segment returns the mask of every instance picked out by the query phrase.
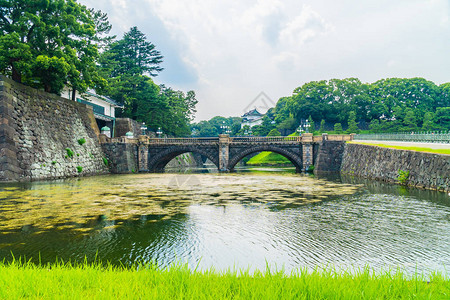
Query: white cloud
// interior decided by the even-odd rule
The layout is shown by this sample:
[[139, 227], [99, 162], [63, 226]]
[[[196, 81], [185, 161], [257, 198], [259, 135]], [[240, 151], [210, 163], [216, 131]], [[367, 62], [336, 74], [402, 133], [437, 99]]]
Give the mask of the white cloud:
[[[450, 37], [450, 6], [448, 0], [367, 0], [363, 1], [349, 0], [336, 1], [326, 0], [227, 0], [194, 0], [190, 1], [172, 0], [138, 0], [134, 1], [114, 0], [82, 0], [92, 7], [101, 6], [109, 15], [112, 23], [124, 31], [135, 24], [145, 33], [151, 32], [153, 38], [159, 38], [157, 47], [171, 49], [170, 55], [165, 58], [169, 64], [175, 53], [182, 65], [196, 75], [196, 82], [187, 81], [189, 85], [178, 82], [173, 87], [196, 90], [198, 101], [198, 118], [203, 119], [218, 115], [240, 115], [247, 104], [263, 90], [276, 101], [279, 97], [291, 95], [293, 89], [310, 80], [352, 77], [358, 77], [363, 81], [374, 81], [381, 78], [421, 76], [439, 83], [450, 81], [448, 77]], [[170, 86], [176, 70], [167, 68], [160, 77]]]

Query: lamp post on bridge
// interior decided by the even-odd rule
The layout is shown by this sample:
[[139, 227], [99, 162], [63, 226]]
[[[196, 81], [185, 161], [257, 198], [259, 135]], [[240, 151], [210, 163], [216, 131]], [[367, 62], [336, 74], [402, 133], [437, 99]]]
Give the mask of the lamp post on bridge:
[[162, 133], [163, 133], [160, 127], [158, 127], [158, 129], [156, 133], [158, 136], [158, 138], [160, 138]]
[[228, 130], [231, 128], [227, 125], [226, 125], [225, 121], [222, 122], [224, 123], [220, 126], [222, 134], [228, 134], [232, 131]]
[[147, 126], [146, 127], [145, 122], [143, 122], [140, 129], [141, 129], [142, 135], [145, 135], [146, 134]]
[[299, 135], [302, 135], [303, 132], [308, 133], [309, 133], [309, 129], [311, 126], [307, 118], [306, 120], [301, 119], [300, 124], [296, 131], [299, 132]]

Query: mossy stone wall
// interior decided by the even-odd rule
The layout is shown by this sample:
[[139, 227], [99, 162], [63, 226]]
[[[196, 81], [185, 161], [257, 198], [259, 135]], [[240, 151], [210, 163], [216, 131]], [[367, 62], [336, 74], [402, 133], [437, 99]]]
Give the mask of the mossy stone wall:
[[[108, 167], [103, 163], [103, 153], [94, 126], [92, 109], [85, 105], [51, 94], [19, 84], [0, 75], [0, 181], [26, 181], [43, 180], [109, 173]], [[85, 139], [85, 143], [80, 146], [79, 139]]]

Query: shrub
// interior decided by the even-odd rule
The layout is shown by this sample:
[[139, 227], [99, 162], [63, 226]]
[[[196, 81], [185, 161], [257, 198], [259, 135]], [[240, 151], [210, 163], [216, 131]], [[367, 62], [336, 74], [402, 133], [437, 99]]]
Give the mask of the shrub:
[[109, 166], [109, 162], [107, 158], [104, 157], [102, 158], [105, 165], [108, 166]]
[[78, 140], [79, 145], [82, 145], [86, 143], [86, 140], [83, 138], [79, 139]]
[[399, 170], [398, 173], [397, 181], [401, 184], [403, 184], [403, 185], [407, 183], [410, 173], [410, 171], [407, 171]]
[[79, 166], [76, 167], [79, 174], [80, 173], [83, 171], [83, 167]]

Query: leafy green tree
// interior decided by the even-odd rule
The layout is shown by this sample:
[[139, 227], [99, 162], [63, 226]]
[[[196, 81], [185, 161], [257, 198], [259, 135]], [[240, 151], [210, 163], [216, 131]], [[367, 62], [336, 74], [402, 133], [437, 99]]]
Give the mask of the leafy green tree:
[[378, 119], [374, 119], [370, 122], [369, 127], [369, 128], [372, 132], [376, 133], [379, 133], [381, 131], [381, 127], [380, 122]]
[[359, 133], [358, 123], [356, 121], [356, 115], [355, 111], [351, 111], [349, 114], [348, 121], [348, 128], [346, 132], [349, 133]]
[[450, 107], [441, 107], [436, 109], [436, 124], [443, 130], [450, 130]]
[[86, 88], [105, 83], [97, 72], [96, 63], [102, 43], [109, 39], [102, 36], [108, 33], [111, 27], [105, 14], [89, 9], [73, 0], [44, 0], [34, 1], [12, 0], [2, 1], [0, 3], [0, 72], [12, 77], [12, 79], [35, 87], [42, 88], [48, 92], [59, 93], [66, 84], [74, 88], [85, 92]]
[[337, 134], [341, 134], [343, 133], [343, 129], [341, 123], [335, 123], [334, 126], [334, 132]]
[[417, 120], [413, 110], [411, 108], [407, 108], [405, 111], [405, 116], [403, 121], [404, 129], [404, 130], [411, 131], [415, 131], [418, 129], [417, 124]]
[[269, 132], [267, 136], [281, 136], [281, 134], [278, 130], [274, 128], [275, 129], [273, 129]]
[[295, 130], [295, 126], [296, 120], [293, 118], [287, 118], [277, 126], [277, 128], [279, 131], [286, 130]]
[[210, 124], [206, 124], [205, 126], [201, 128], [200, 132], [200, 136], [203, 137], [213, 137], [218, 135], [218, 133], [217, 128], [213, 126]]
[[422, 130], [426, 131], [430, 131], [435, 129], [436, 128], [436, 124], [434, 122], [434, 113], [430, 112], [426, 112], [424, 116], [424, 118], [422, 126]]

